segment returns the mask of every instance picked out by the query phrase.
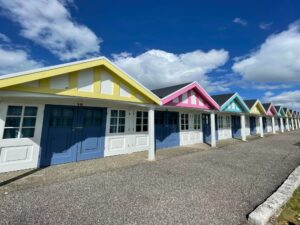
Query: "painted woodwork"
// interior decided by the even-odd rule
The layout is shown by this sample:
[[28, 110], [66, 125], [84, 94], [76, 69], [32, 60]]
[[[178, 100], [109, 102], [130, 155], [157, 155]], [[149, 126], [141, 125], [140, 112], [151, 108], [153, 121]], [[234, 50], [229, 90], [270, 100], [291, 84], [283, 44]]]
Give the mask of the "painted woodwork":
[[150, 103], [159, 104], [160, 102], [159, 98], [128, 75], [116, 67], [115, 65], [105, 58], [101, 58], [93, 61], [83, 62], [78, 62], [71, 64], [66, 64], [50, 69], [39, 70], [35, 72], [31, 72], [13, 76], [4, 76], [0, 81], [0, 88], [3, 90], [18, 91], [67, 96], [101, 99], [122, 101], [140, 103]]
[[162, 99], [161, 100], [162, 105], [166, 105], [183, 107], [188, 108], [212, 109], [218, 110], [221, 108], [197, 82], [194, 82], [178, 90], [167, 96]]

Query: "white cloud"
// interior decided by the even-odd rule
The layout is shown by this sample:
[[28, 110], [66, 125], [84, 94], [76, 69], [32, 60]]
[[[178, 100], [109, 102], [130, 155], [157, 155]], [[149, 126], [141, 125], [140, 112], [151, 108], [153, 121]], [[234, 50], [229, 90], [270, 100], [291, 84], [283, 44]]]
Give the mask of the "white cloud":
[[247, 24], [248, 24], [246, 20], [242, 19], [237, 17], [238, 18], [234, 18], [233, 21], [235, 23], [243, 26], [247, 26]]
[[66, 7], [68, 3], [72, 5], [72, 1], [66, 0], [62, 1], [56, 0], [8, 0], [0, 0], [0, 5], [3, 9], [3, 13], [21, 26], [21, 35], [26, 38], [49, 50], [53, 54], [59, 57], [60, 60], [66, 60], [77, 59], [91, 56], [99, 53], [100, 47], [101, 39], [96, 36], [89, 28], [74, 21]]
[[272, 25], [274, 23], [265, 23], [263, 22], [259, 24], [259, 28], [263, 30], [265, 30], [269, 29]]
[[235, 72], [240, 73], [244, 79], [262, 82], [300, 82], [300, 23], [294, 23], [289, 26], [288, 30], [282, 32], [277, 34], [272, 35], [262, 44], [258, 50], [243, 58], [239, 58], [234, 64], [232, 68]]
[[210, 90], [224, 89], [224, 85], [222, 86], [220, 82], [212, 83], [205, 74], [221, 66], [226, 63], [229, 57], [228, 52], [224, 50], [213, 50], [206, 52], [199, 50], [182, 54], [175, 54], [160, 50], [150, 50], [135, 57], [128, 53], [114, 54], [113, 57], [113, 61], [119, 66], [142, 83], [149, 88], [155, 88], [193, 81], [199, 81], [201, 85]]
[[13, 49], [5, 47], [0, 45], [0, 59], [1, 57], [0, 64], [0, 75], [11, 73], [18, 72], [35, 68], [38, 68], [43, 66], [43, 64], [32, 59], [29, 56], [24, 50], [18, 49]]
[[280, 105], [296, 110], [300, 110], [300, 90], [296, 90], [294, 91], [289, 91], [280, 93], [282, 94], [274, 95], [265, 95], [264, 97], [264, 101], [269, 102], [271, 102], [276, 105]]
[[0, 41], [7, 42], [7, 43], [11, 41], [5, 34], [1, 33], [0, 34]]

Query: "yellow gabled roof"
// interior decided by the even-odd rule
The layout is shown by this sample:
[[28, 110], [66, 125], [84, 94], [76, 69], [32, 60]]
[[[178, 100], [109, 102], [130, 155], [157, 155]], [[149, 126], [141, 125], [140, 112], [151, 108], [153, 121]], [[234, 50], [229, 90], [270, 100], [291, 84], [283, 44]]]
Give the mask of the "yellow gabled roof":
[[266, 115], [267, 113], [263, 106], [261, 102], [257, 99], [255, 103], [253, 105], [250, 110], [251, 113], [255, 113], [255, 108], [259, 108], [263, 113], [262, 115]]
[[138, 90], [147, 97], [155, 103], [160, 105], [160, 99], [149, 90], [140, 83], [133, 78], [128, 74], [119, 68], [113, 63], [105, 57], [99, 57], [95, 58], [68, 63], [37, 69], [22, 72], [18, 73], [9, 74], [0, 76], [0, 89], [34, 81], [52, 77], [59, 75], [73, 72], [90, 68], [98, 66], [104, 66], [130, 85]]

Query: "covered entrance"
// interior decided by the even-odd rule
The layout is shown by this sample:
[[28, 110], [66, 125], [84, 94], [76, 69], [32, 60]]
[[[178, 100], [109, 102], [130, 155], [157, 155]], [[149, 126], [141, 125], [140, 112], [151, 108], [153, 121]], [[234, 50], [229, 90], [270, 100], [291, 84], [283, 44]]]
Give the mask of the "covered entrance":
[[177, 112], [161, 111], [155, 111], [155, 141], [156, 149], [159, 149], [172, 147], [179, 146], [180, 141], [179, 136], [179, 113]]
[[106, 116], [106, 108], [72, 106], [54, 105], [46, 105], [45, 110], [41, 143], [42, 151], [41, 166], [45, 166], [72, 162], [102, 157], [104, 156], [104, 140]]

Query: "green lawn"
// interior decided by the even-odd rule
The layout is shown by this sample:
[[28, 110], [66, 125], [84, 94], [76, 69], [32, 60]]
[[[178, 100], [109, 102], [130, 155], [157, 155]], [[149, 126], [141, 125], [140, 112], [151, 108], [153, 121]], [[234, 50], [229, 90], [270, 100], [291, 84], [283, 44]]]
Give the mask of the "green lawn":
[[284, 207], [283, 210], [279, 216], [277, 220], [277, 225], [300, 225], [300, 188], [298, 188], [293, 194], [292, 198], [289, 201]]

